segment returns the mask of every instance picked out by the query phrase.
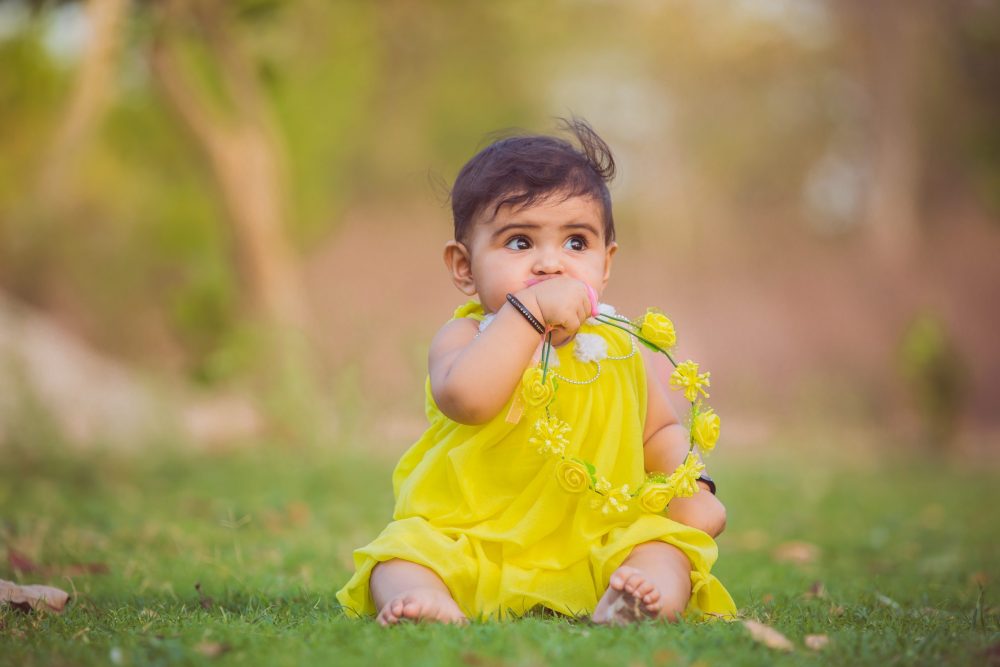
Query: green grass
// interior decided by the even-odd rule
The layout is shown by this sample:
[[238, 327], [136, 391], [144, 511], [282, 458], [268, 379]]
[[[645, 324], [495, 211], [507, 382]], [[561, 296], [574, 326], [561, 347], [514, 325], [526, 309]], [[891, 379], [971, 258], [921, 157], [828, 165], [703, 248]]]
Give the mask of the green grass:
[[[619, 630], [553, 618], [534, 617], [507, 624], [477, 623], [467, 628], [415, 625], [386, 629], [342, 616], [332, 595], [348, 576], [351, 550], [370, 539], [391, 514], [389, 466], [352, 456], [262, 447], [226, 455], [166, 453], [138, 457], [68, 454], [24, 447], [0, 452], [0, 540], [49, 570], [33, 574], [18, 573], [0, 561], [0, 578], [62, 586], [75, 598], [64, 614], [28, 614], [0, 608], [0, 665], [201, 664], [613, 665], [928, 664], [985, 664], [987, 647], [1000, 645], [1000, 622], [996, 599], [998, 567], [997, 514], [1000, 498], [996, 472], [896, 456], [879, 459], [814, 454], [817, 444], [804, 452], [719, 452], [710, 463], [731, 516], [716, 571], [734, 595], [743, 615], [773, 625], [796, 644], [794, 652], [782, 654], [753, 641], [741, 623], [643, 625]], [[774, 547], [792, 539], [817, 546], [816, 559], [799, 564], [776, 561]], [[818, 653], [802, 646], [807, 634], [826, 634], [831, 643]], [[108, 566], [105, 574], [73, 574], [72, 566], [96, 562]], [[816, 581], [824, 585], [822, 595], [808, 595]]]

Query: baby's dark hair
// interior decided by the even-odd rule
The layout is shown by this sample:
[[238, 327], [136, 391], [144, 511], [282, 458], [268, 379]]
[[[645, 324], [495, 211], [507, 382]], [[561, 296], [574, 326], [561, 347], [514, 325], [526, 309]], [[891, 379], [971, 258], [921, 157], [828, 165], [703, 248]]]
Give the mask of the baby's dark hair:
[[577, 196], [590, 196], [601, 205], [605, 240], [608, 245], [614, 241], [615, 232], [610, 194], [607, 185], [615, 176], [615, 162], [609, 147], [584, 119], [560, 119], [560, 126], [573, 135], [580, 144], [580, 149], [560, 138], [543, 135], [510, 136], [496, 141], [480, 151], [463, 166], [456, 179], [451, 192], [455, 240], [465, 241], [475, 217], [491, 207], [493, 216], [506, 204], [516, 208], [527, 207], [556, 193], [566, 198]]

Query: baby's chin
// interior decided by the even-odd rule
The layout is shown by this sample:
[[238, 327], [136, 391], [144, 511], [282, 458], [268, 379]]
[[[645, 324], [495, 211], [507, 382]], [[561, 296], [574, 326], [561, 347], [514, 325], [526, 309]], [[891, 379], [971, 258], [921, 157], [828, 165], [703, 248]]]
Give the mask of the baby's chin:
[[498, 303], [494, 303], [491, 301], [484, 300], [481, 296], [480, 299], [480, 303], [482, 306], [485, 314], [496, 314], [501, 307], [506, 303], [505, 299]]
[[[485, 314], [496, 314], [503, 306], [507, 304], [506, 293], [485, 295], [477, 292], [476, 296], [483, 308]], [[512, 289], [511, 294], [516, 293]]]

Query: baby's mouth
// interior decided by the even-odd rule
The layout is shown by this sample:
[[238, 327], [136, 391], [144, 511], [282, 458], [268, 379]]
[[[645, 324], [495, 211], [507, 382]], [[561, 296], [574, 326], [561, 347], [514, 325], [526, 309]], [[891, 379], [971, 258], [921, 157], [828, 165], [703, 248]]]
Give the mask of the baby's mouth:
[[547, 276], [542, 276], [525, 281], [525, 286], [530, 287], [544, 281], [552, 279], [558, 277], [555, 275], [545, 275]]

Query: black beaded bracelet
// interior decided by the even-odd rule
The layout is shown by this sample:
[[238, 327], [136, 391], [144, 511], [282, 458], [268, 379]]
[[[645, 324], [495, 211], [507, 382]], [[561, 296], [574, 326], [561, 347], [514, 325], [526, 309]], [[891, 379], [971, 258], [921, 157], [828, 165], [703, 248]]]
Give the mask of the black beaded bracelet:
[[712, 478], [707, 474], [703, 472], [699, 477], [697, 481], [701, 481], [708, 485], [710, 492], [714, 495], [716, 495], [716, 484]]
[[545, 326], [531, 313], [532, 312], [512, 294], [508, 293], [506, 296], [507, 301], [525, 318], [538, 333], [544, 335], [545, 331]]

